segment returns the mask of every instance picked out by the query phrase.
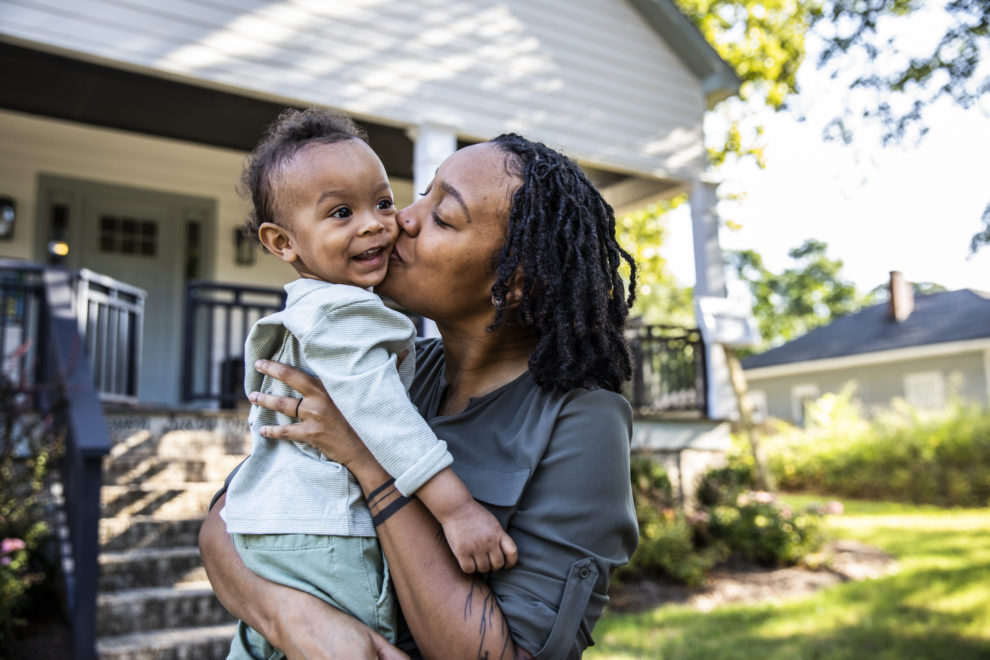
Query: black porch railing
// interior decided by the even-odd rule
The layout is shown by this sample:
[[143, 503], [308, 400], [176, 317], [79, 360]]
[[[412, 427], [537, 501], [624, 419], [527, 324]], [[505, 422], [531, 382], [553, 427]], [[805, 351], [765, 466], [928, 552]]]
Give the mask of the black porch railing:
[[[283, 309], [285, 298], [284, 290], [195, 281], [187, 287], [183, 352], [183, 394], [185, 402], [204, 402], [230, 408], [246, 398], [243, 389], [243, 346], [251, 326], [261, 317]], [[698, 329], [653, 325], [631, 328], [627, 333], [633, 360], [634, 376], [626, 391], [637, 416], [654, 416], [674, 413], [704, 416], [707, 410], [707, 385], [704, 344]], [[413, 316], [414, 324], [421, 320]]]
[[110, 450], [110, 440], [102, 410], [101, 394], [112, 400], [135, 398], [138, 351], [144, 292], [86, 270], [78, 273], [21, 262], [0, 259], [0, 355], [5, 356], [3, 375], [23, 393], [36, 413], [53, 416], [65, 435], [65, 453], [59, 462], [58, 479], [52, 490], [56, 498], [64, 602], [72, 632], [71, 649], [72, 660], [90, 660], [96, 657], [96, 604], [98, 573], [98, 531], [103, 458]]
[[707, 415], [707, 384], [705, 348], [699, 329], [657, 325], [635, 327], [627, 331], [633, 365], [633, 377], [628, 389], [627, 394], [636, 415], [641, 417], [660, 416], [672, 414], [687, 414], [703, 416]]
[[283, 308], [286, 294], [283, 289], [251, 287], [192, 280], [187, 286], [184, 316], [185, 322], [183, 342], [182, 387], [182, 401], [218, 403], [221, 408], [234, 408], [239, 401], [246, 400], [243, 388], [244, 370], [244, 343], [253, 324], [258, 320]]

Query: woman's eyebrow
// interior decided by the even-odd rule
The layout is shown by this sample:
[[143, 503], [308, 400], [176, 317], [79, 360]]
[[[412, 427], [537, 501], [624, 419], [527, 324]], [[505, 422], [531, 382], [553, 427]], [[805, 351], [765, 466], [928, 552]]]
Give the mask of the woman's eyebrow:
[[441, 189], [453, 197], [461, 206], [465, 214], [468, 223], [472, 222], [470, 214], [461, 194], [452, 186], [448, 183], [442, 181], [441, 185]]

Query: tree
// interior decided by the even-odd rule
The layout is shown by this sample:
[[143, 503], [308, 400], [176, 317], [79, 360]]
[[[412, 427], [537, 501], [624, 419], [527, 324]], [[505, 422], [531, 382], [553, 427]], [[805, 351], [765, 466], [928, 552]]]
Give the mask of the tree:
[[841, 278], [842, 261], [826, 256], [827, 244], [814, 239], [808, 239], [799, 246], [790, 250], [787, 255], [796, 263], [778, 274], [771, 271], [766, 267], [760, 254], [753, 250], [745, 250], [727, 253], [730, 267], [749, 287], [753, 300], [753, 312], [766, 348], [786, 342], [834, 319], [857, 310], [870, 301], [869, 297], [859, 295], [854, 284]]
[[[853, 117], [880, 125], [883, 145], [899, 142], [911, 135], [920, 140], [927, 131], [924, 119], [925, 108], [944, 98], [964, 108], [972, 108], [990, 94], [990, 0], [740, 0], [675, 0], [680, 10], [694, 22], [723, 59], [733, 65], [742, 82], [739, 99], [723, 102], [714, 114], [724, 115], [708, 152], [715, 167], [730, 157], [752, 157], [762, 166], [762, 126], [747, 119], [747, 108], [786, 109], [788, 97], [798, 91], [796, 74], [806, 55], [806, 37], [811, 31], [824, 43], [816, 64], [837, 76], [853, 63], [864, 71], [851, 80], [851, 89], [876, 92], [854, 96], [843, 114], [824, 126], [823, 137], [851, 142], [854, 136]], [[899, 39], [890, 25], [922, 12], [930, 12], [930, 29], [941, 36], [917, 51], [915, 40]], [[970, 247], [972, 253], [990, 244], [990, 203], [981, 217], [986, 227], [972, 237]]]
[[664, 215], [685, 201], [685, 197], [681, 196], [672, 200], [657, 203], [617, 219], [617, 236], [620, 243], [633, 257], [637, 265], [637, 297], [632, 312], [634, 316], [640, 316], [645, 323], [692, 327], [696, 325], [693, 308], [692, 289], [678, 284], [669, 270], [666, 259], [660, 254], [667, 232], [664, 222]]

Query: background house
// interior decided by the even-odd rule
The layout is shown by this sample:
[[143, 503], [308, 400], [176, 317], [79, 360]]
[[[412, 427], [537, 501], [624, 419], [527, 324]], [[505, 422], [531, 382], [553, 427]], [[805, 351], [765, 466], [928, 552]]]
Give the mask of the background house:
[[[240, 251], [235, 235], [247, 208], [235, 191], [243, 156], [282, 107], [321, 104], [346, 111], [366, 125], [372, 147], [383, 157], [400, 207], [425, 187], [439, 163], [459, 146], [513, 130], [561, 149], [582, 164], [619, 212], [685, 192], [692, 195], [700, 292], [720, 296], [720, 263], [712, 186], [700, 181], [706, 162], [701, 122], [707, 107], [737, 90], [736, 76], [669, 0], [503, 0], [307, 2], [288, 0], [233, 2], [82, 0], [72, 3], [0, 1], [0, 196], [14, 200], [17, 218], [13, 235], [0, 242], [0, 257], [86, 268], [120, 279], [147, 291], [139, 400], [171, 407], [182, 402], [178, 355], [190, 359], [181, 335], [190, 314], [182, 301], [192, 279], [276, 288], [293, 277], [281, 262]], [[722, 419], [734, 407], [714, 346], [709, 348], [709, 416]], [[215, 360], [208, 368], [218, 373], [235, 360]]]
[[987, 405], [990, 401], [990, 292], [963, 290], [914, 296], [911, 287], [897, 271], [891, 273], [889, 301], [838, 319], [799, 338], [743, 361], [752, 401], [760, 415], [803, 423], [805, 404], [826, 393], [837, 393], [850, 382], [856, 387], [854, 396], [867, 412], [888, 406], [898, 397], [919, 408], [941, 408], [954, 397]]

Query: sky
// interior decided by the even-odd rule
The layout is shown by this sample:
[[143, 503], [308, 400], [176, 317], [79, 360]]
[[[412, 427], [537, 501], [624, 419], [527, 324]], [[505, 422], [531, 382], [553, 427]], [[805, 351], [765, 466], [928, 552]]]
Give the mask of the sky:
[[[924, 118], [930, 132], [918, 142], [911, 138], [899, 145], [881, 147], [870, 124], [857, 127], [852, 145], [824, 141], [821, 130], [840, 111], [850, 94], [847, 80], [829, 78], [809, 57], [799, 72], [800, 94], [792, 100], [793, 111], [765, 114], [766, 167], [763, 171], [751, 164], [724, 167], [718, 174], [726, 187], [746, 193], [740, 203], [722, 202], [719, 209], [742, 225], [737, 231], [723, 227], [719, 238], [724, 249], [756, 249], [771, 270], [778, 272], [792, 264], [786, 252], [811, 237], [828, 243], [827, 256], [843, 260], [842, 275], [864, 292], [887, 281], [891, 270], [901, 270], [909, 281], [937, 283], [951, 290], [969, 288], [990, 291], [990, 245], [970, 257], [970, 238], [982, 229], [981, 214], [990, 201], [990, 102], [964, 110], [949, 101], [930, 107]], [[669, 243], [663, 252], [676, 278], [686, 286], [694, 283], [690, 220], [686, 206], [674, 212], [668, 221]], [[922, 33], [903, 32], [901, 42], [912, 38], [923, 47], [938, 30], [917, 21]]]

